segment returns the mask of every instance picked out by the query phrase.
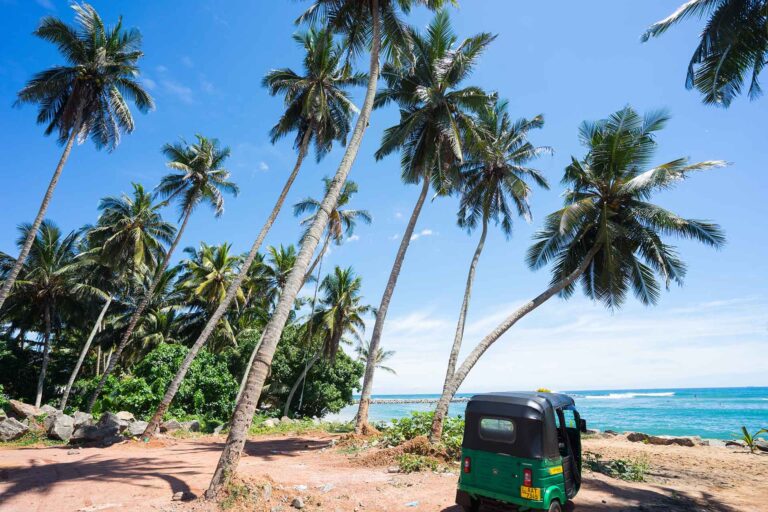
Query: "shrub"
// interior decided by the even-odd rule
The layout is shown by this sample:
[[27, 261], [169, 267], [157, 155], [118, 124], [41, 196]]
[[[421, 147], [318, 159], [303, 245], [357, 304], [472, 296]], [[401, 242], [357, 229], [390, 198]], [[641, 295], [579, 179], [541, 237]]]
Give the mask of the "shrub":
[[438, 469], [439, 465], [438, 461], [431, 457], [406, 453], [399, 456], [397, 460], [400, 471], [404, 473], [409, 473], [425, 471], [435, 471]]
[[627, 481], [640, 482], [644, 481], [645, 476], [649, 469], [649, 462], [645, 459], [629, 459], [603, 460], [600, 454], [584, 452], [584, 464], [592, 471], [596, 472]]
[[[397, 446], [405, 442], [420, 436], [430, 436], [434, 412], [413, 412], [410, 417], [393, 420], [391, 425], [386, 428], [382, 435], [382, 441], [389, 446]], [[449, 456], [456, 459], [460, 456], [464, 427], [464, 420], [460, 417], [446, 417], [441, 442]]]
[[768, 429], [761, 429], [757, 431], [753, 434], [750, 434], [746, 427], [747, 426], [742, 426], [741, 440], [745, 443], [746, 447], [750, 450], [750, 453], [756, 453], [757, 449], [756, 441], [761, 434], [768, 433]]
[[8, 405], [8, 396], [4, 393], [4, 389], [2, 384], [0, 384], [0, 410], [6, 410]]

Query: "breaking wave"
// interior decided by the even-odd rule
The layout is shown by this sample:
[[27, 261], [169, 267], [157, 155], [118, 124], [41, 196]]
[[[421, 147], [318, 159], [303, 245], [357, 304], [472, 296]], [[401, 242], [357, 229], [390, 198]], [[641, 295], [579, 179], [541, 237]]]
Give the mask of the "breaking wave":
[[626, 393], [612, 393], [604, 395], [586, 395], [581, 398], [588, 399], [629, 399], [639, 397], [671, 397], [676, 394], [673, 392], [628, 392]]

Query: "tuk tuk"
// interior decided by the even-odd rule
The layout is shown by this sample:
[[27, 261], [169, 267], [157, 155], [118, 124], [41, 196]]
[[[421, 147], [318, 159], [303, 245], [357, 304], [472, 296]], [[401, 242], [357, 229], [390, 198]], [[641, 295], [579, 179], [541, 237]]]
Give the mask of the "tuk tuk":
[[581, 449], [581, 432], [586, 432], [586, 422], [581, 419], [572, 398], [564, 394], [531, 392], [507, 392], [476, 395], [468, 402], [465, 415], [465, 427], [462, 445], [462, 465], [455, 502], [467, 512], [477, 512], [482, 504], [507, 505], [513, 510], [546, 510], [550, 512], [561, 512], [568, 501], [576, 495], [581, 485], [582, 454]]

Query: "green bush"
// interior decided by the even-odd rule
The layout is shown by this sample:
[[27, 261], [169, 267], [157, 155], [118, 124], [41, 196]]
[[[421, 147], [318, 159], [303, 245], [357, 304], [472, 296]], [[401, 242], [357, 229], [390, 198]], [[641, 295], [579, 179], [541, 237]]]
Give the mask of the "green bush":
[[8, 396], [4, 393], [4, 389], [2, 384], [0, 384], [0, 410], [6, 410], [8, 405]]
[[397, 461], [399, 468], [402, 473], [409, 473], [425, 471], [435, 471], [438, 469], [439, 465], [438, 461], [431, 457], [406, 453], [398, 457]]
[[[161, 344], [134, 367], [132, 374], [120, 377], [110, 376], [101, 395], [94, 408], [94, 412], [128, 410], [138, 417], [146, 417], [153, 413], [188, 351], [187, 347], [175, 344]], [[228, 370], [226, 359], [202, 349], [192, 364], [166, 416], [181, 419], [191, 417], [199, 418], [212, 425], [228, 420], [233, 408], [238, 384]], [[72, 404], [75, 408], [81, 406], [97, 383], [99, 378], [78, 381], [76, 397]]]
[[[398, 446], [404, 442], [420, 436], [430, 436], [434, 412], [412, 412], [410, 417], [392, 420], [392, 424], [383, 431], [382, 440], [387, 446]], [[449, 417], [445, 418], [441, 442], [449, 456], [456, 458], [460, 457], [464, 428], [464, 418], [458, 417]]]
[[627, 481], [640, 482], [644, 481], [650, 465], [646, 459], [627, 459], [603, 460], [600, 454], [584, 452], [584, 464], [592, 471], [607, 475], [609, 477], [621, 479]]

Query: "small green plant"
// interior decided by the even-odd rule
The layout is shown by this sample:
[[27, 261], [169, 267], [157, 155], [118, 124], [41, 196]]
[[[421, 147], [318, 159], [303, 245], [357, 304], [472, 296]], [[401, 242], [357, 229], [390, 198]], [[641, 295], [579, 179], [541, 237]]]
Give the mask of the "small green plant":
[[745, 425], [741, 427], [742, 430], [741, 439], [749, 449], [751, 453], [755, 454], [758, 448], [757, 447], [756, 442], [761, 434], [768, 433], [768, 429], [763, 428], [757, 431], [753, 434], [750, 434]]
[[[384, 429], [381, 439], [384, 446], [397, 446], [406, 441], [422, 436], [430, 435], [434, 412], [413, 412], [410, 417], [393, 420], [391, 425]], [[460, 457], [464, 426], [464, 420], [460, 417], [447, 417], [445, 421], [441, 443], [450, 457], [456, 458]]]
[[589, 452], [584, 452], [584, 465], [592, 471], [600, 473], [615, 478], [627, 481], [637, 482], [641, 482], [645, 480], [645, 476], [649, 469], [650, 465], [646, 459], [626, 459], [604, 460], [600, 454]]
[[9, 400], [8, 396], [4, 393], [4, 389], [2, 384], [0, 384], [0, 410], [6, 411], [8, 406], [9, 406]]
[[438, 469], [439, 465], [438, 461], [431, 457], [407, 453], [399, 456], [397, 460], [399, 468], [402, 473], [409, 473], [427, 471], [435, 471]]

